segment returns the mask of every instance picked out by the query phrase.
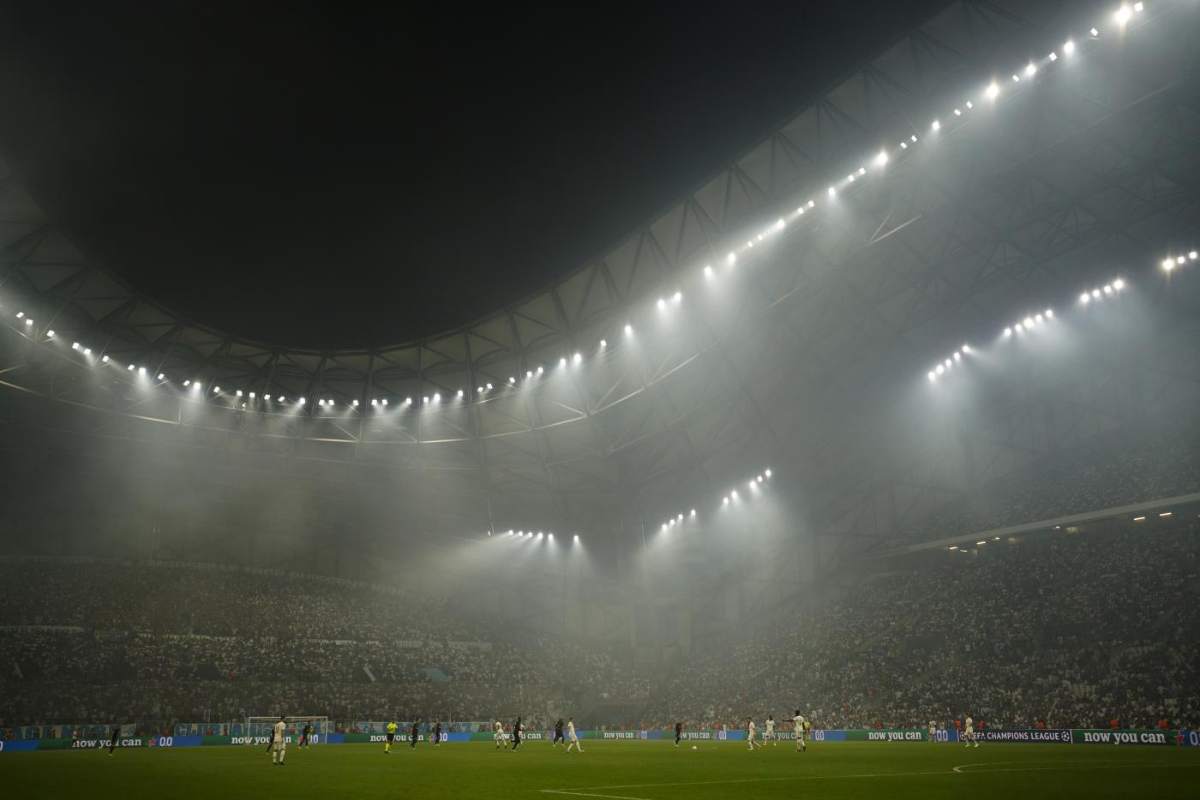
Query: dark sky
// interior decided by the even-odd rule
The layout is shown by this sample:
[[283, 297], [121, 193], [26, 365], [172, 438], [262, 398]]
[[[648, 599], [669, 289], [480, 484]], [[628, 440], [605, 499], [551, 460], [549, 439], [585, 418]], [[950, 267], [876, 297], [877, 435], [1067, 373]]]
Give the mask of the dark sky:
[[502, 3], [482, 12], [467, 4], [393, 5], [384, 13], [363, 4], [80, 3], [29, 3], [0, 13], [0, 148], [53, 219], [64, 224], [84, 250], [148, 294], [201, 322], [270, 342], [323, 347], [389, 344], [450, 328], [531, 293], [570, 272], [707, 178], [854, 67], [945, 4], [943, 0], [856, 2], [809, 2], [526, 10]]

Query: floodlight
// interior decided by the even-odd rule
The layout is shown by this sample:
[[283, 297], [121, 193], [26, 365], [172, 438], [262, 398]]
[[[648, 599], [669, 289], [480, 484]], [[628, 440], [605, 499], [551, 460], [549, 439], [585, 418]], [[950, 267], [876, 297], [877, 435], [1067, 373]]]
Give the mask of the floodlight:
[[127, 371], [132, 371], [135, 369], [135, 365], [131, 363], [127, 365]]
[[23, 311], [18, 311], [16, 315], [16, 318], [20, 319], [24, 318], [25, 315]]
[[964, 343], [960, 349], [962, 353], [968, 354], [972, 352], [972, 351], [969, 345]]
[[1190, 250], [1187, 257], [1191, 260], [1197, 260], [1200, 255], [1197, 250]]
[[876, 166], [881, 167], [885, 166], [888, 162], [889, 158], [888, 154], [885, 150], [880, 152], [875, 156], [874, 162]]
[[624, 332], [626, 336], [632, 336], [633, 332], [632, 325], [627, 323], [624, 327]]
[[910, 137], [910, 141], [914, 143], [918, 142], [918, 138], [916, 134], [912, 134]]
[[141, 375], [145, 375], [146, 373], [146, 368], [143, 366], [139, 366], [137, 370], [138, 374]]
[[657, 307], [660, 311], [665, 309], [666, 303], [664, 299], [660, 298], [657, 301]]
[[516, 380], [516, 378], [512, 376], [510, 376], [508, 380], [509, 384], [515, 384]]
[[405, 405], [412, 405], [413, 401], [410, 395], [405, 398]]
[[1089, 33], [1091, 37], [1095, 38], [1099, 36], [1099, 31], [1097, 28], [1093, 27], [1089, 29]]
[[930, 371], [927, 376], [929, 381], [932, 382], [936, 381], [936, 376], [934, 372]]
[[298, 404], [302, 406], [305, 405], [307, 401], [305, 397], [301, 397], [298, 401]]
[[357, 398], [352, 400], [352, 406], [354, 407], [358, 407], [360, 403], [358, 399]]
[[931, 123], [931, 130], [935, 132], [939, 131], [941, 127], [940, 121], [936, 119]]
[[25, 325], [27, 326], [31, 326], [34, 324], [34, 320], [31, 318], [26, 318], [25, 321]]
[[807, 207], [810, 209], [814, 208], [815, 204], [814, 200], [810, 199], [807, 204]]
[[214, 394], [218, 394], [222, 391], [219, 385], [215, 385], [212, 391], [213, 391]]
[[947, 369], [951, 368], [953, 366], [953, 362], [948, 358], [943, 362]]
[[1054, 319], [1054, 313], [1052, 309], [1047, 309], [1044, 313], [1047, 319]]
[[91, 351], [90, 347], [84, 347], [83, 351], [85, 355], [91, 355]]
[[769, 467], [764, 471], [764, 475], [768, 478], [772, 478], [772, 471]]
[[736, 489], [732, 489], [730, 494], [731, 498], [735, 500], [739, 498], [739, 496]]
[[1024, 73], [1026, 77], [1032, 77], [1037, 73], [1037, 68], [1035, 64], [1031, 61], [1024, 69]]
[[1014, 83], [1019, 82], [1020, 78], [1018, 74], [1014, 73], [1011, 76]]
[[265, 395], [264, 396], [264, 400], [268, 402], [272, 400], [272, 395], [268, 394], [267, 394]]
[[847, 176], [848, 183], [849, 182], [853, 183], [855, 181], [856, 177], [854, 173], [852, 173]]
[[1028, 316], [1022, 320], [1026, 328], [1032, 328], [1034, 323], [1033, 319]]
[[385, 407], [388, 406], [389, 402], [387, 398], [383, 398], [381, 401], [381, 405]]
[[973, 103], [970, 99], [965, 102], [965, 105], [968, 110], [973, 109]]
[[907, 149], [909, 143], [902, 141], [900, 144], [901, 149]]
[[1009, 337], [1012, 335], [1013, 331], [1011, 327], [1006, 327], [1004, 330], [1003, 334], [1005, 337]]
[[1139, 13], [1144, 10], [1144, 2], [1136, 2], [1133, 7], [1134, 11]]
[[[712, 278], [713, 274], [713, 271], [710, 265], [705, 265], [703, 272], [706, 278]], [[804, 213], [801, 208], [798, 213]]]
[[1180, 265], [1184, 264], [1186, 260], [1184, 256], [1181, 255], [1176, 258], [1176, 264]]
[[830, 185], [827, 190], [828, 197], [834, 197], [837, 191], [836, 188], [837, 187]]
[[760, 474], [756, 477], [755, 481], [760, 484], [764, 481], [764, 476]]
[[1025, 329], [1023, 324], [1020, 321], [1013, 326], [1015, 331], [1018, 333], [1022, 333]]
[[677, 290], [672, 297], [672, 301], [677, 304], [681, 302], [682, 298], [682, 294], [681, 291]]
[[56, 332], [52, 329], [48, 329], [46, 333], [47, 338], [54, 338]]
[[963, 114], [962, 113], [961, 109], [957, 108], [956, 107], [953, 111], [953, 112], [956, 116], [960, 116]]
[[[489, 382], [489, 383], [486, 384], [485, 388], [489, 391], [493, 389], [493, 384]], [[386, 399], [385, 402], [386, 404]]]
[[542, 375], [544, 372], [544, 367], [539, 365], [536, 371], [538, 375]]
[[942, 375], [945, 371], [945, 366], [940, 364], [936, 367], [935, 371], [937, 375]]
[[160, 372], [157, 376], [157, 380], [161, 381], [165, 379], [165, 374]]
[[579, 542], [580, 538], [578, 534], [573, 535], [573, 541], [575, 542]]
[[77, 351], [81, 348], [78, 342], [73, 342], [72, 345], [72, 349]]
[[531, 379], [533, 374], [532, 370], [527, 370], [526, 375], [526, 380]]
[[1063, 45], [1062, 49], [1064, 54], [1065, 55], [1069, 56], [1073, 54], [1075, 50], [1075, 45], [1073, 40], [1067, 40]]
[[600, 349], [604, 349], [607, 347], [607, 343], [606, 339], [601, 339], [599, 345]]
[[243, 391], [239, 389], [235, 391], [236, 397], [240, 397], [239, 398], [243, 396]]
[[1085, 291], [1080, 295], [1080, 301], [1082, 304], [1086, 304], [1090, 301], [1090, 297], [1089, 293]]
[[1056, 52], [1052, 51], [1048, 57], [1049, 61], [1054, 62], [1058, 61], [1058, 56]]
[[440, 392], [435, 392], [433, 396], [433, 402], [438, 403], [441, 399]]
[[737, 259], [736, 253], [731, 251], [728, 254], [726, 258], [726, 263], [731, 266], [735, 264]]
[[477, 386], [477, 394], [483, 394], [484, 390], [483, 386], [479, 386], [478, 388]]
[[464, 395], [464, 390], [460, 389], [458, 389], [456, 394], [457, 398], [462, 398]]
[[579, 352], [575, 352], [572, 358], [573, 362], [577, 364], [581, 363], [582, 359], [582, 354]]
[[567, 361], [566, 357], [561, 357], [559, 363], [560, 368], [565, 367], [567, 363]]
[[696, 509], [692, 508], [690, 512], [689, 516], [694, 518], [696, 515]]
[[102, 359], [101, 359], [103, 363], [109, 363], [110, 359], [108, 355], [107, 354], [102, 356]]
[[191, 384], [191, 380], [186, 378], [183, 382], [183, 386], [188, 388]]
[[1116, 24], [1123, 27], [1129, 20], [1133, 13], [1129, 5], [1124, 3], [1113, 13], [1113, 18]]
[[1113, 292], [1113, 288], [1111, 284], [1106, 284], [1103, 288], [1103, 293], [1111, 295]]
[[1038, 313], [1035, 317], [1035, 321], [1039, 324], [1041, 324], [1044, 320], [1044, 316], [1040, 313]]
[[1093, 299], [1099, 299], [1101, 296], [1101, 291], [1098, 289], [1093, 289], [1091, 293]]
[[1161, 266], [1165, 271], [1169, 271], [1173, 270], [1174, 266], [1174, 261], [1170, 258], [1166, 258], [1161, 262]]

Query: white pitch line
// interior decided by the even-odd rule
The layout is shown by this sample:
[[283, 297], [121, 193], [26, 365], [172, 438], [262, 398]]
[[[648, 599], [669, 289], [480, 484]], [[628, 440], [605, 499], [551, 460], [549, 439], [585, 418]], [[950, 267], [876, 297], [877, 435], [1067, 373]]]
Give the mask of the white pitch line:
[[611, 800], [651, 800], [648, 798], [640, 798], [618, 795], [601, 794], [564, 790], [541, 789], [542, 793], [574, 796], [598, 798], [605, 798]]

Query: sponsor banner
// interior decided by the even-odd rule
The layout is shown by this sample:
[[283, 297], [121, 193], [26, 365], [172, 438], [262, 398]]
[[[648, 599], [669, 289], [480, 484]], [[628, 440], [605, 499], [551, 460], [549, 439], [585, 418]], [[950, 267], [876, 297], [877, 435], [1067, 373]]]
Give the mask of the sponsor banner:
[[1194, 730], [1180, 730], [1177, 737], [1177, 741], [1180, 746], [1200, 747], [1200, 731]]
[[1074, 743], [1087, 744], [1105, 744], [1168, 745], [1176, 745], [1178, 740], [1178, 732], [1174, 730], [1119, 730], [1097, 729], [1077, 729], [1072, 731]]
[[974, 732], [976, 737], [980, 742], [1056, 743], [1070, 744], [1072, 740], [1072, 732], [1067, 729], [989, 729]]
[[927, 737], [927, 731], [915, 729], [881, 729], [882, 730], [847, 731], [847, 741], [925, 741]]
[[0, 753], [9, 752], [30, 752], [39, 749], [40, 740], [12, 740], [10, 741], [0, 740]]
[[202, 745], [204, 737], [199, 735], [188, 735], [182, 736], [176, 735], [174, 736], [166, 736], [152, 737], [147, 740], [147, 746], [151, 747], [166, 748], [195, 747]]

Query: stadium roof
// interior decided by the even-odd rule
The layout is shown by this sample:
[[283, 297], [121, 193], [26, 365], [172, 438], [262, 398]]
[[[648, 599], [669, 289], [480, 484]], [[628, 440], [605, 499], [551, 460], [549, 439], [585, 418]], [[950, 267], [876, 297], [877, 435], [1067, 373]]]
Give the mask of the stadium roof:
[[[1116, 21], [1113, 3], [959, 2], [860, 68], [658, 217], [556, 285], [461, 329], [407, 344], [353, 352], [270, 347], [194, 324], [137, 293], [85, 257], [10, 176], [0, 197], [0, 312], [6, 327], [0, 380], [18, 402], [52, 398], [65, 412], [52, 426], [57, 433], [177, 439], [191, 446], [223, 447], [230, 432], [254, 442], [245, 457], [272, 463], [355, 464], [376, 476], [402, 475], [409, 492], [447, 500], [425, 526], [479, 531], [531, 525], [562, 530], [630, 529], [720, 497], [727, 487], [773, 465], [823, 530], [875, 540], [988, 472], [966, 477], [920, 420], [914, 421], [926, 370], [964, 342], [981, 342], [1027, 310], [1076, 298], [1080, 287], [1153, 268], [1164, 255], [1197, 244], [1197, 5], [1163, 0]], [[1017, 438], [981, 437], [978, 464], [1001, 464], [1025, 451]], [[1163, 348], [1184, 350], [1194, 324]], [[1174, 312], [1195, 320], [1194, 304]]]

